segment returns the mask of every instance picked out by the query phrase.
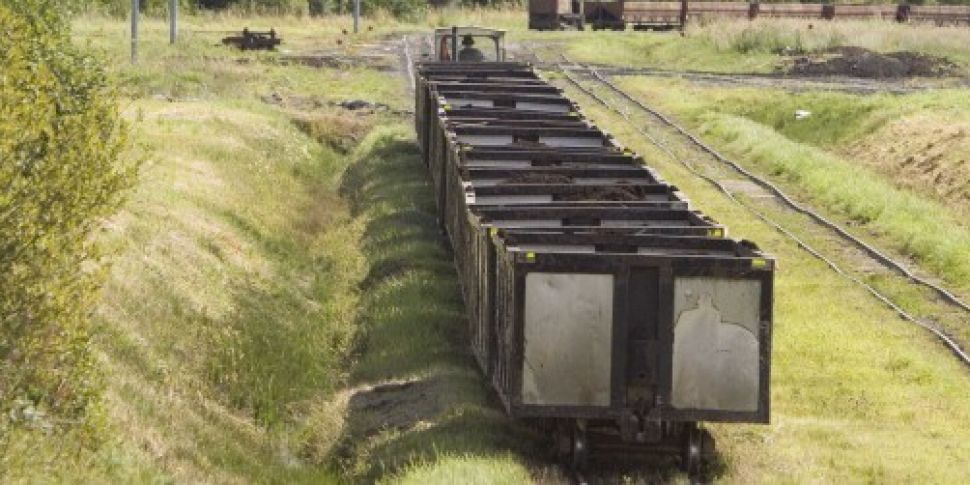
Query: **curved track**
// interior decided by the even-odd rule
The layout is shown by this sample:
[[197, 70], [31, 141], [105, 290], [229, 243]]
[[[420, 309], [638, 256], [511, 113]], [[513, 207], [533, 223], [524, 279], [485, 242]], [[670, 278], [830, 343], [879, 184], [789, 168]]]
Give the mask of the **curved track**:
[[[564, 57], [571, 66], [557, 63], [557, 69], [572, 85], [601, 105], [621, 117], [641, 135], [673, 160], [684, 166], [689, 172], [714, 186], [731, 200], [783, 234], [843, 277], [862, 287], [905, 320], [929, 331], [952, 351], [966, 366], [970, 367], [970, 356], [957, 340], [946, 331], [941, 321], [948, 320], [952, 328], [967, 324], [970, 306], [947, 289], [915, 274], [906, 267], [819, 214], [795, 201], [774, 184], [752, 173], [705, 144], [674, 121], [632, 96], [595, 69], [573, 63]], [[918, 316], [906, 310], [885, 292], [866, 282], [862, 277], [876, 274], [880, 276], [888, 275], [931, 290], [935, 297], [930, 309]], [[814, 226], [814, 233], [824, 233], [822, 238], [830, 240], [837, 239], [850, 248], [843, 248], [843, 258], [828, 256], [768, 214], [777, 213], [780, 208], [800, 215]], [[688, 155], [697, 165], [673, 152], [669, 142], [658, 137], [661, 132], [686, 139], [692, 147]], [[761, 191], [753, 197], [744, 197], [745, 190], [732, 190], [731, 185], [737, 186], [738, 181], [752, 184]], [[620, 108], [621, 104], [633, 107], [644, 116], [636, 118], [628, 111]], [[651, 124], [658, 128], [653, 135], [643, 128], [643, 124]], [[592, 86], [606, 87], [607, 95], [598, 92]], [[959, 315], [952, 314], [954, 309], [959, 311]], [[579, 79], [578, 72], [586, 79]], [[844, 261], [855, 262], [851, 266]], [[843, 261], [841, 266], [836, 259]]]
[[[644, 67], [622, 67], [586, 64], [577, 68], [578, 71], [594, 70], [604, 76], [646, 76], [687, 80], [696, 83], [715, 86], [781, 89], [790, 92], [806, 92], [829, 91], [857, 94], [871, 94], [882, 93], [905, 94], [943, 89], [970, 87], [970, 78], [942, 78], [927, 82], [923, 80], [916, 81], [908, 78], [898, 79], [872, 79], [843, 76], [813, 76], [774, 74], [737, 74], [714, 72], [683, 70], [673, 70]], [[552, 63], [541, 63], [537, 65], [540, 69], [555, 70], [571, 67]]]

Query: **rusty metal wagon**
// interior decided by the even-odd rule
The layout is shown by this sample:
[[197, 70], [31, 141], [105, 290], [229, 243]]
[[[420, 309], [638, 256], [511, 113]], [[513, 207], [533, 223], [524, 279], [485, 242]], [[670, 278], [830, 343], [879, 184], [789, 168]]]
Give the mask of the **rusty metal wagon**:
[[698, 422], [768, 423], [774, 262], [752, 243], [728, 238], [726, 228], [694, 208], [683, 194], [646, 165], [646, 161], [585, 118], [578, 106], [538, 76], [528, 64], [508, 62], [469, 63], [434, 61], [415, 65], [417, 138], [434, 188], [440, 224], [453, 248], [467, 310], [472, 351], [508, 415], [556, 430], [556, 443], [564, 458], [580, 467], [590, 454], [674, 452], [689, 472], [697, 474], [714, 451], [713, 439]]

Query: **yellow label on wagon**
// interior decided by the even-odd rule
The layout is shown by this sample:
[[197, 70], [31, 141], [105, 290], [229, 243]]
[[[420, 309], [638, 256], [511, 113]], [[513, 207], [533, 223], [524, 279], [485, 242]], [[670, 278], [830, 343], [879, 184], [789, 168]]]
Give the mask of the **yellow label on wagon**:
[[769, 262], [765, 259], [761, 258], [754, 258], [751, 262], [752, 268], [759, 269], [764, 269], [768, 267], [769, 266]]
[[713, 228], [708, 230], [708, 236], [714, 238], [720, 238], [724, 237], [724, 233], [723, 229], [719, 228]]
[[526, 255], [526, 260], [529, 262], [535, 262], [536, 257], [536, 253], [534, 252], [527, 252]]

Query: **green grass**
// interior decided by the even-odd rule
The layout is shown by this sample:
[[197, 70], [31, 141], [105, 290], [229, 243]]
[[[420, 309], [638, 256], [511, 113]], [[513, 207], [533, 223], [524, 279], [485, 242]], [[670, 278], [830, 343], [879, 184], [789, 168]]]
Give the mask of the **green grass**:
[[966, 428], [952, 424], [970, 418], [970, 377], [951, 354], [924, 331], [901, 320], [860, 288], [842, 278], [769, 227], [756, 219], [653, 147], [620, 118], [570, 90], [596, 122], [606, 128], [622, 142], [641, 152], [662, 175], [685, 192], [695, 205], [728, 226], [733, 237], [752, 240], [777, 258], [772, 374], [772, 421], [770, 425], [711, 425], [726, 468], [719, 481], [730, 483], [817, 482], [962, 483], [969, 478], [963, 465], [970, 457]]
[[[535, 438], [516, 426], [488, 402], [486, 390], [465, 348], [463, 311], [451, 260], [437, 232], [428, 189], [407, 128], [393, 115], [349, 113], [329, 107], [327, 102], [362, 98], [406, 109], [411, 103], [399, 74], [365, 69], [319, 69], [280, 62], [279, 54], [246, 54], [211, 45], [211, 35], [187, 33], [177, 47], [166, 46], [163, 22], [145, 21], [140, 64], [127, 65], [122, 22], [89, 16], [77, 22], [78, 38], [110, 57], [126, 97], [125, 114], [134, 124], [135, 155], [147, 158], [138, 186], [120, 215], [107, 222], [102, 238], [113, 250], [111, 273], [96, 318], [100, 330], [96, 345], [107, 384], [101, 414], [102, 442], [85, 442], [70, 434], [54, 438], [28, 430], [0, 455], [0, 474], [5, 482], [19, 482], [41, 473], [58, 481], [101, 482], [185, 481], [312, 483], [365, 479], [407, 480], [412, 474], [454, 475], [470, 467], [509, 477], [527, 476], [523, 459], [508, 450], [530, 450]], [[387, 412], [356, 406], [389, 383], [405, 380], [427, 393], [404, 400], [417, 414], [386, 430]], [[338, 39], [342, 19], [319, 21], [285, 18], [249, 20], [281, 23], [292, 45], [306, 48]], [[385, 33], [381, 31], [362, 35], [345, 48], [352, 55]], [[214, 26], [239, 22], [239, 18], [212, 18]], [[375, 126], [394, 125], [366, 136]]]
[[[102, 238], [112, 249], [112, 269], [95, 318], [99, 329], [96, 347], [107, 388], [97, 421], [104, 424], [100, 442], [82, 442], [75, 435], [47, 436], [42, 431], [26, 432], [0, 458], [0, 474], [5, 482], [29, 481], [37, 475], [78, 482], [179, 481], [330, 482], [337, 478], [330, 463], [308, 463], [302, 455], [314, 413], [344, 387], [347, 359], [354, 341], [358, 286], [366, 262], [357, 244], [363, 229], [338, 193], [339, 178], [350, 159], [341, 150], [383, 118], [335, 113], [324, 102], [353, 96], [404, 107], [402, 80], [391, 72], [319, 70], [279, 64], [273, 56], [243, 55], [190, 36], [175, 48], [166, 45], [162, 22], [145, 22], [141, 63], [133, 68], [126, 63], [123, 22], [87, 17], [77, 23], [79, 41], [104, 50], [127, 97], [123, 107], [134, 128], [135, 149], [129, 156], [147, 158], [138, 184], [121, 213], [106, 222]], [[263, 98], [275, 91], [287, 101], [281, 106], [267, 104]], [[327, 130], [313, 128], [325, 120]], [[327, 35], [340, 35], [332, 26]]]
[[[965, 221], [965, 200], [940, 197], [932, 190], [932, 180], [921, 188], [897, 182], [893, 168], [883, 160], [866, 164], [854, 163], [849, 148], [904, 115], [918, 111], [956, 114], [952, 122], [966, 122], [968, 106], [964, 90], [948, 90], [902, 96], [887, 95], [865, 96], [826, 93], [792, 94], [771, 90], [701, 88], [681, 82], [628, 78], [622, 84], [650, 102], [683, 118], [707, 140], [741, 162], [782, 181], [811, 203], [854, 221], [869, 233], [961, 288], [970, 288], [970, 228]], [[796, 107], [814, 113], [804, 121], [793, 120]], [[968, 152], [953, 151], [949, 155], [961, 160]], [[686, 89], [692, 96], [682, 96]], [[891, 138], [882, 143], [894, 143]]]
[[[392, 73], [311, 68], [280, 64], [275, 54], [243, 54], [213, 46], [216, 34], [188, 33], [180, 47], [167, 47], [163, 22], [146, 21], [141, 65], [127, 67], [123, 22], [90, 17], [77, 21], [78, 36], [107, 51], [129, 96], [125, 113], [134, 121], [139, 149], [149, 160], [124, 212], [107, 223], [103, 237], [115, 247], [112, 275], [97, 316], [103, 331], [97, 344], [108, 387], [101, 417], [107, 428], [101, 443], [85, 443], [72, 436], [47, 437], [42, 431], [27, 432], [0, 454], [3, 482], [30, 481], [41, 474], [58, 482], [296, 482], [511, 483], [555, 481], [541, 457], [542, 436], [504, 417], [468, 355], [464, 313], [451, 256], [437, 229], [431, 192], [405, 120], [390, 115], [358, 116], [330, 109], [325, 102], [353, 97], [409, 107], [403, 80]], [[733, 235], [752, 239], [779, 257], [771, 426], [712, 425], [726, 466], [724, 482], [967, 482], [970, 430], [955, 424], [970, 421], [969, 377], [933, 339], [905, 323], [674, 164], [664, 161], [619, 121], [591, 108], [614, 134], [645, 154], [702, 209], [729, 226]], [[216, 30], [271, 23], [283, 31], [292, 49], [332, 47], [349, 19], [244, 18], [216, 16], [184, 18], [187, 28]], [[505, 13], [451, 11], [425, 24], [467, 19], [489, 26], [492, 19], [520, 29], [525, 19]], [[395, 29], [420, 30], [426, 26], [388, 23], [344, 47], [353, 52]], [[263, 101], [274, 91], [285, 99], [281, 106]]]
[[519, 482], [529, 474], [523, 457], [534, 455], [537, 438], [508, 420], [494, 405], [467, 349], [466, 321], [456, 272], [446, 243], [438, 231], [432, 192], [408, 125], [376, 129], [358, 148], [354, 163], [344, 176], [342, 189], [357, 217], [366, 221], [361, 246], [370, 266], [361, 286], [363, 293], [358, 315], [360, 343], [346, 398], [347, 417], [336, 455], [346, 476], [353, 481], [387, 480], [408, 483], [444, 483], [473, 470], [483, 482]]
[[354, 283], [363, 261], [354, 243], [359, 230], [336, 195], [335, 180], [343, 162], [339, 155], [304, 136], [285, 116], [254, 103], [248, 111], [217, 102], [169, 104], [149, 101], [138, 103], [145, 120], [139, 127], [139, 138], [147, 143], [156, 161], [143, 175], [144, 181], [125, 212], [112, 222], [107, 238], [120, 247], [99, 314], [106, 373], [111, 381], [106, 408], [109, 420], [124, 431], [131, 446], [155, 456], [163, 471], [179, 481], [235, 476], [289, 481], [320, 476], [287, 463], [291, 436], [302, 423], [301, 407], [330, 395], [340, 384], [341, 370], [353, 336]]

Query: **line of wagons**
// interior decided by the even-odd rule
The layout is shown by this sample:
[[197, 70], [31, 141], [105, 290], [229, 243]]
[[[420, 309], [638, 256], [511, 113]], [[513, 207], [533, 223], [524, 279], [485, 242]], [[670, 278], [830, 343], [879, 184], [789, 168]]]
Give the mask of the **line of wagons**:
[[[424, 61], [415, 63], [417, 137], [433, 184], [440, 223], [452, 246], [466, 305], [473, 355], [510, 416], [554, 429], [560, 456], [581, 467], [589, 456], [645, 451], [671, 453], [692, 473], [700, 469], [713, 454], [713, 439], [697, 422], [768, 423], [774, 262], [752, 243], [729, 238], [724, 227], [693, 207], [680, 191], [647, 166], [643, 160], [585, 118], [577, 105], [525, 63], [505, 62], [500, 56], [497, 62]], [[462, 31], [444, 28], [434, 44], [455, 44]], [[498, 39], [494, 33], [471, 29], [487, 38]]]
[[529, 0], [529, 28], [536, 30], [556, 30], [568, 27], [621, 30], [630, 24], [634, 30], [660, 30], [682, 28], [689, 22], [702, 21], [717, 18], [796, 18], [830, 20], [835, 19], [880, 19], [901, 22], [930, 22], [938, 24], [970, 25], [970, 5], [914, 5], [904, 1], [897, 4], [848, 4], [829, 2], [807, 3], [796, 2], [724, 1], [582, 0]]

